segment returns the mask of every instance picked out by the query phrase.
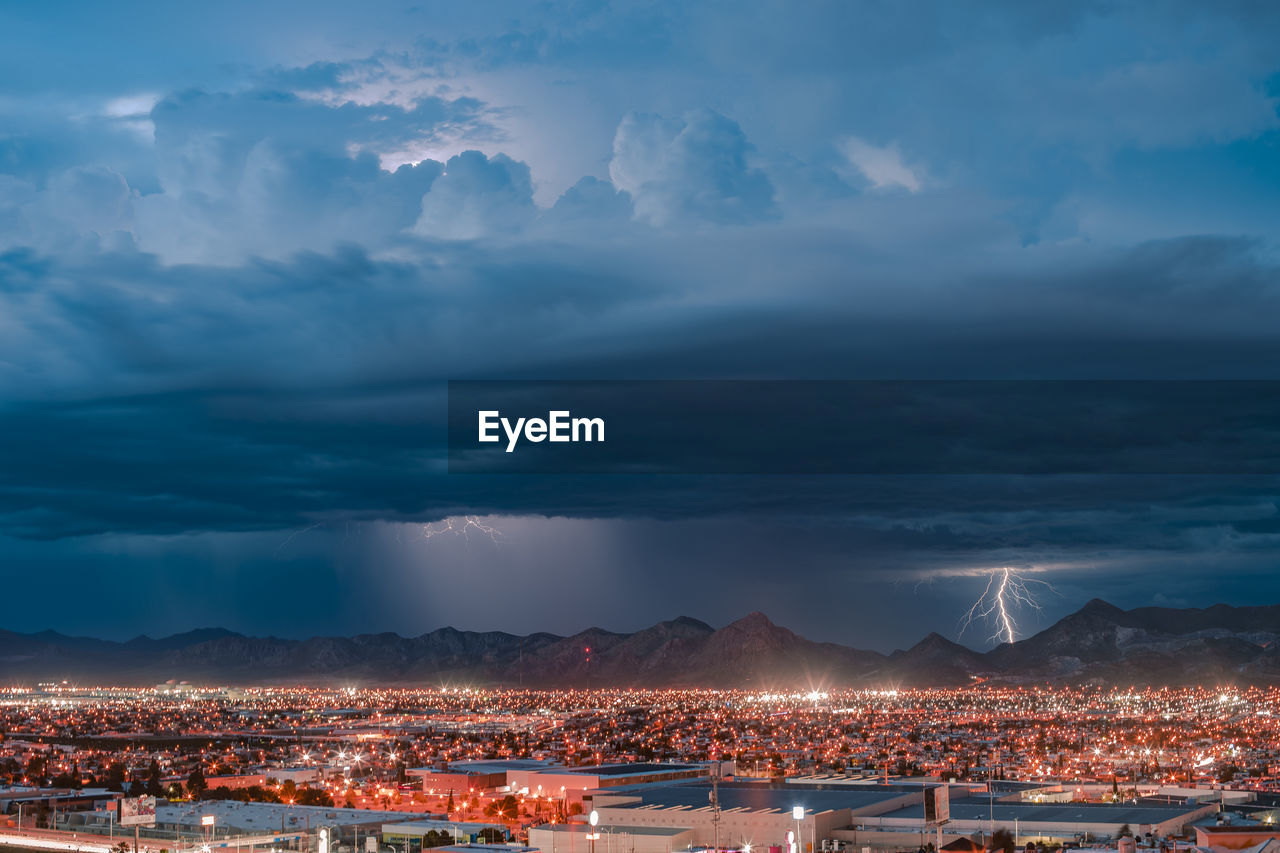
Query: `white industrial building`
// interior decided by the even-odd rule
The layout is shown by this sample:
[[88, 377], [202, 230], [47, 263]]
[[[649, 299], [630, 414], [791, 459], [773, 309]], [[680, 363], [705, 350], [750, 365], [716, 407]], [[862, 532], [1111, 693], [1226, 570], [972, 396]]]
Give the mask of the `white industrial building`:
[[[584, 808], [595, 810], [601, 825], [610, 827], [610, 833], [687, 830], [673, 850], [718, 844], [723, 848], [786, 847], [788, 833], [794, 833], [798, 853], [831, 849], [833, 842], [859, 849], [913, 849], [936, 838], [936, 826], [925, 824], [924, 793], [938, 784], [923, 782], [899, 784], [721, 783], [717, 789], [719, 810], [711, 804], [712, 785], [706, 782], [668, 785], [658, 784], [592, 790], [584, 793]], [[1023, 802], [1018, 791], [992, 800], [987, 795], [977, 796], [974, 785], [949, 785], [950, 817], [943, 829], [943, 843], [961, 836], [986, 837], [1001, 827], [1016, 835], [1020, 843], [1077, 841], [1087, 838], [1116, 838], [1125, 827], [1136, 835], [1150, 834], [1161, 838], [1185, 834], [1191, 824], [1217, 812], [1217, 802], [1107, 804], [1072, 802]], [[649, 853], [663, 853], [660, 838], [648, 838]], [[630, 853], [629, 848], [601, 850], [598, 840], [595, 853]], [[560, 847], [577, 836], [558, 836]]]
[[845, 828], [863, 816], [883, 813], [910, 806], [921, 808], [922, 789], [890, 786], [832, 790], [816, 786], [793, 785], [775, 786], [750, 783], [725, 783], [718, 786], [719, 812], [710, 803], [711, 784], [692, 785], [641, 787], [617, 792], [593, 791], [589, 797], [589, 806], [597, 811], [601, 823], [617, 827], [689, 829], [695, 846], [719, 844], [739, 848], [748, 843], [756, 847], [785, 845], [788, 831], [795, 833], [799, 851], [815, 850], [838, 829]]
[[[999, 827], [1014, 833], [1020, 843], [1039, 841], [1052, 842], [1075, 841], [1087, 836], [1098, 838], [1117, 838], [1125, 827], [1139, 835], [1148, 833], [1161, 838], [1185, 833], [1195, 821], [1214, 814], [1218, 809], [1217, 803], [1176, 805], [1112, 804], [1070, 802], [1020, 803], [999, 802], [989, 803], [984, 799], [971, 798], [951, 803], [946, 833], [960, 835], [989, 835]], [[920, 808], [904, 808], [863, 818], [856, 822], [859, 829], [912, 833], [919, 834], [924, 827]]]
[[604, 824], [597, 826], [593, 852], [590, 826], [583, 824], [546, 824], [529, 830], [529, 845], [545, 853], [670, 853], [688, 849], [695, 843], [693, 830], [677, 827], [616, 826]]

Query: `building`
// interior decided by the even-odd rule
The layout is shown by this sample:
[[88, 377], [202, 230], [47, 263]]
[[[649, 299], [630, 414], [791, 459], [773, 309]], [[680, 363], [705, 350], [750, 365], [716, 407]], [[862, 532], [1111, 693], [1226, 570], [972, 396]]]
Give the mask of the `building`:
[[1194, 827], [1196, 838], [1196, 845], [1218, 851], [1237, 851], [1256, 847], [1272, 840], [1280, 840], [1280, 828], [1272, 824], [1237, 825], [1198, 825]]
[[[940, 841], [944, 845], [961, 837], [988, 838], [998, 828], [1014, 834], [1020, 847], [1029, 842], [1061, 843], [1118, 837], [1124, 831], [1161, 838], [1186, 834], [1194, 823], [1216, 813], [1219, 804], [1189, 802], [1102, 804], [1076, 802], [1021, 802], [1017, 791], [993, 798], [970, 785], [949, 785], [950, 819], [939, 838], [936, 825], [925, 825], [924, 793], [933, 785], [924, 781], [872, 785], [850, 784], [842, 780], [832, 784], [723, 782], [716, 789], [720, 809], [711, 806], [712, 785], [706, 782], [620, 785], [584, 791], [584, 808], [596, 810], [600, 823], [612, 832], [687, 831], [678, 845], [763, 848], [786, 847], [789, 833], [794, 833], [799, 853], [836, 849], [905, 850]], [[547, 836], [547, 844], [576, 844], [577, 835]]]
[[[1217, 812], [1218, 804], [1150, 805], [1087, 803], [1075, 802], [1014, 803], [968, 798], [950, 804], [950, 821], [945, 829], [949, 834], [968, 835], [988, 835], [998, 828], [1004, 828], [1016, 834], [1016, 843], [1078, 841], [1085, 838], [1115, 838], [1126, 827], [1137, 835], [1149, 833], [1160, 838], [1184, 834], [1195, 821]], [[865, 817], [858, 822], [861, 829], [912, 833], [920, 833], [924, 827], [921, 808], [910, 806], [878, 815]]]
[[421, 781], [424, 792], [438, 792], [494, 791], [510, 787], [510, 774], [534, 772], [558, 766], [546, 761], [523, 759], [483, 760], [454, 762], [448, 769], [438, 769], [426, 767], [406, 769], [406, 775]]
[[20, 806], [25, 816], [43, 812], [80, 812], [107, 808], [124, 795], [101, 788], [70, 789], [62, 788], [38, 788], [21, 786], [0, 788], [0, 813], [17, 812]]
[[438, 837], [452, 838], [456, 844], [463, 842], [480, 842], [480, 846], [490, 846], [507, 838], [506, 827], [502, 824], [458, 822], [424, 819], [384, 823], [380, 828], [383, 844], [391, 847], [400, 853], [419, 853], [436, 845], [424, 842], [425, 837], [433, 833]]
[[507, 760], [481, 760], [456, 762], [447, 769], [417, 768], [406, 771], [407, 775], [420, 779], [425, 793], [482, 791], [515, 792], [564, 800], [567, 804], [582, 803], [584, 792], [615, 787], [683, 782], [710, 778], [711, 764], [631, 763], [570, 767], [542, 760], [511, 759]]
[[267, 779], [282, 783], [290, 781], [297, 785], [321, 781], [323, 771], [318, 767], [292, 767], [288, 768], [278, 767], [263, 768], [261, 775]]
[[693, 844], [730, 846], [740, 848], [747, 844], [757, 847], [785, 845], [788, 832], [795, 832], [801, 853], [822, 849], [821, 842], [865, 816], [881, 814], [904, 808], [923, 809], [922, 787], [914, 786], [871, 786], [861, 787], [727, 782], [718, 785], [719, 814], [711, 807], [712, 786], [708, 783], [644, 786], [617, 791], [597, 790], [590, 793], [588, 806], [597, 810], [601, 824], [632, 828], [675, 828], [691, 830]]
[[[595, 853], [670, 853], [681, 850], [688, 850], [694, 842], [693, 830], [676, 827], [617, 826], [605, 824], [596, 827]], [[584, 824], [546, 824], [529, 829], [529, 845], [545, 853], [592, 853], [591, 827]]]
[[[205, 777], [207, 789], [223, 788], [228, 789], [241, 789], [256, 786], [264, 786], [267, 782], [266, 776], [259, 774], [238, 774], [236, 775], [213, 775]], [[184, 781], [180, 777], [176, 777], [173, 781]]]
[[521, 769], [508, 772], [507, 777], [511, 790], [525, 792], [533, 795], [564, 799], [568, 803], [583, 803], [585, 792], [617, 787], [678, 783], [711, 778], [711, 764], [639, 763], [627, 763], [578, 767], [548, 766], [535, 769]]
[[[306, 833], [322, 827], [359, 829], [362, 835], [377, 834], [388, 820], [409, 820], [422, 817], [414, 813], [381, 811], [272, 803], [224, 801], [174, 802], [162, 801], [157, 804], [154, 832], [163, 837], [195, 837], [230, 838], [245, 836]], [[114, 810], [101, 810], [84, 816], [85, 822], [105, 826], [115, 819]]]

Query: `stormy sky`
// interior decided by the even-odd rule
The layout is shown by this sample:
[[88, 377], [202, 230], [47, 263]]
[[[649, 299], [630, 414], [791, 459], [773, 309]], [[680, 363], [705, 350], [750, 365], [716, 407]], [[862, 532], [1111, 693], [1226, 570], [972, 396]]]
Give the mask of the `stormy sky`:
[[449, 475], [445, 442], [445, 382], [466, 379], [1280, 379], [1280, 10], [1272, 3], [587, 3], [291, 3], [10, 5], [0, 15], [0, 570], [5, 592], [0, 627], [124, 638], [214, 625], [276, 636], [456, 628], [570, 632], [592, 625], [627, 631], [684, 613], [720, 625], [755, 609], [808, 636], [886, 650], [911, 644], [931, 630], [987, 648], [982, 626], [959, 635], [959, 619], [998, 566], [1034, 579], [1044, 609], [1019, 614], [1029, 632], [1099, 596], [1122, 606], [1280, 603], [1280, 477], [1171, 475], [701, 476]]

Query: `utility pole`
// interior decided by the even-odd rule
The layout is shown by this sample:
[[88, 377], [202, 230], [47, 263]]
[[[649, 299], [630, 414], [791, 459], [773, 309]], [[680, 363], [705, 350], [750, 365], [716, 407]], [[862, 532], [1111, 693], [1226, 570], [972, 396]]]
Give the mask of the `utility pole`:
[[989, 832], [993, 837], [994, 831], [994, 781], [995, 765], [997, 758], [994, 748], [990, 754], [989, 767], [988, 800], [989, 804], [989, 819], [988, 828]]
[[920, 847], [921, 851], [926, 850], [926, 839], [931, 828], [937, 821], [930, 821], [930, 793], [927, 787], [926, 780], [922, 779], [921, 783], [922, 799], [922, 826], [920, 836]]
[[712, 811], [712, 815], [714, 846], [716, 853], [719, 853], [720, 848], [719, 841], [719, 824], [721, 817], [720, 805], [718, 797], [718, 783], [721, 765], [721, 761], [716, 761], [712, 781], [712, 788], [709, 798]]

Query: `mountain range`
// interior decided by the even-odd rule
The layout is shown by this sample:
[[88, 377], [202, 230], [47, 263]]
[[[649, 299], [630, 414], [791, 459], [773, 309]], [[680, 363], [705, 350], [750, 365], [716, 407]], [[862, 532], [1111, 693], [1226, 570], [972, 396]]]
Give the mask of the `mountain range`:
[[199, 684], [249, 685], [354, 684], [439, 686], [453, 684], [541, 687], [690, 686], [778, 689], [853, 686], [953, 686], [980, 683], [1090, 683], [1121, 686], [1166, 685], [1280, 684], [1280, 606], [1121, 609], [1097, 598], [1043, 631], [980, 653], [932, 633], [910, 648], [887, 654], [808, 640], [754, 612], [720, 629], [685, 616], [629, 634], [595, 628], [567, 637], [546, 633], [526, 635], [442, 628], [413, 638], [390, 633], [299, 640], [251, 637], [220, 629], [204, 629], [158, 639], [142, 636], [123, 642], [68, 636], [50, 631], [28, 634], [0, 631], [0, 683], [25, 685], [62, 680], [87, 685], [147, 685], [177, 679]]

